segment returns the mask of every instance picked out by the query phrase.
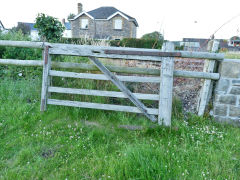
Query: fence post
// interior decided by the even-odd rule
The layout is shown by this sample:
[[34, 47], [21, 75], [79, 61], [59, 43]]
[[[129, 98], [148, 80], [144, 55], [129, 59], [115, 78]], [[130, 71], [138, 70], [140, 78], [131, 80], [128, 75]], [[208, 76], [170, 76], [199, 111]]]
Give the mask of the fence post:
[[[161, 67], [160, 86], [159, 107], [158, 124], [161, 125], [167, 126], [171, 126], [171, 120], [172, 106], [173, 80], [174, 62], [174, 58], [172, 57], [165, 57], [163, 58], [162, 59]], [[174, 51], [174, 44], [170, 42], [164, 43], [162, 50], [167, 52]]]
[[42, 83], [41, 100], [41, 105], [40, 110], [42, 111], [46, 111], [47, 102], [48, 94], [49, 77], [49, 71], [51, 67], [51, 58], [49, 54], [49, 46], [45, 46], [44, 48], [43, 55], [43, 70]]
[[[200, 93], [200, 97], [198, 103], [198, 108], [197, 106], [198, 111], [198, 115], [201, 116], [204, 114], [206, 108], [209, 101], [211, 97], [213, 86], [213, 81], [211, 80], [205, 79]], [[203, 72], [213, 73], [215, 71], [216, 65], [217, 64], [215, 60], [205, 60]], [[216, 52], [218, 49], [219, 45], [219, 41], [214, 40], [210, 40], [208, 44], [208, 50], [210, 50], [212, 52]]]

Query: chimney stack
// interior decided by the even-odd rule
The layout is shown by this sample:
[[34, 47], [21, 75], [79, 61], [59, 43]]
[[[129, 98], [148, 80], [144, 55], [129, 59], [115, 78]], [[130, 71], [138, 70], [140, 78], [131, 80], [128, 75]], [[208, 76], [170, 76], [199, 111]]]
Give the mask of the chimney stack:
[[62, 24], [65, 25], [65, 18], [62, 19]]
[[78, 3], [78, 14], [82, 13], [83, 10], [82, 5], [81, 3]]

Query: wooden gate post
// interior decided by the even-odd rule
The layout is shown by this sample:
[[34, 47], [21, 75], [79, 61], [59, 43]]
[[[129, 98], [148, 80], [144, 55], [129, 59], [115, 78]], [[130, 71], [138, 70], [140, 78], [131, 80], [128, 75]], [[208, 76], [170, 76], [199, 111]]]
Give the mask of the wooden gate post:
[[43, 70], [42, 83], [41, 100], [41, 105], [40, 110], [42, 111], [46, 111], [48, 94], [49, 78], [49, 71], [51, 67], [51, 58], [49, 54], [49, 46], [45, 46], [44, 48], [43, 55]]
[[[210, 79], [205, 79], [201, 90], [200, 95], [198, 102], [198, 108], [197, 106], [198, 111], [198, 115], [200, 116], [204, 115], [205, 110], [210, 99], [212, 94], [213, 85], [213, 81]], [[205, 60], [204, 67], [204, 72], [213, 73], [216, 67], [216, 61], [214, 60]], [[217, 51], [219, 46], [219, 42], [215, 40], [211, 40], [208, 45], [208, 49], [212, 52], [216, 52]]]
[[[164, 57], [163, 59], [162, 57], [161, 70], [161, 75], [160, 80], [161, 78], [160, 85], [159, 110], [158, 120], [158, 124], [161, 125], [167, 126], [171, 126], [171, 122], [172, 104], [173, 82], [174, 61], [174, 58], [172, 57]], [[174, 44], [170, 42], [166, 42], [168, 43], [164, 43], [162, 50], [167, 52], [174, 51]]]

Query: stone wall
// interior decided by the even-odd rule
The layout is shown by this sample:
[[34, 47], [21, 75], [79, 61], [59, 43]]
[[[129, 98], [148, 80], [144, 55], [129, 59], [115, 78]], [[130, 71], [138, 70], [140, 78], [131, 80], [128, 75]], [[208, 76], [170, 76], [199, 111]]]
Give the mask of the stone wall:
[[[75, 38], [94, 38], [95, 34], [95, 24], [94, 20], [93, 20], [89, 17], [84, 14], [84, 15], [81, 16], [75, 20], [71, 21], [72, 33], [72, 37]], [[88, 25], [88, 29], [81, 29], [81, 19], [88, 19], [89, 24]]]
[[220, 122], [225, 122], [240, 126], [240, 59], [235, 59], [237, 60], [231, 59], [225, 59], [224, 61], [220, 63], [219, 70], [219, 72], [221, 76], [219, 81], [217, 82], [216, 87], [214, 93], [214, 99], [213, 106], [214, 104], [213, 110], [213, 114], [216, 120]]

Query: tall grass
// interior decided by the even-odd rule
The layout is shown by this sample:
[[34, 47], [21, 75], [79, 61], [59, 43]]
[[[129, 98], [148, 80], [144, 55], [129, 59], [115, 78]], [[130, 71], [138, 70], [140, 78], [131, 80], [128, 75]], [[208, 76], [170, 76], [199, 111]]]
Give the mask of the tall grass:
[[[237, 179], [240, 175], [240, 130], [234, 127], [218, 124], [208, 118], [201, 118], [190, 114], [186, 116], [181, 115], [181, 103], [174, 103], [173, 128], [152, 127], [152, 123], [148, 121], [142, 116], [134, 114], [117, 112], [66, 107], [48, 106], [47, 112], [39, 113], [40, 100], [41, 78], [31, 79], [24, 78], [15, 80], [7, 78], [0, 80], [0, 162], [0, 179]], [[117, 128], [123, 124], [141, 125], [144, 129], [136, 131], [130, 131]]]

